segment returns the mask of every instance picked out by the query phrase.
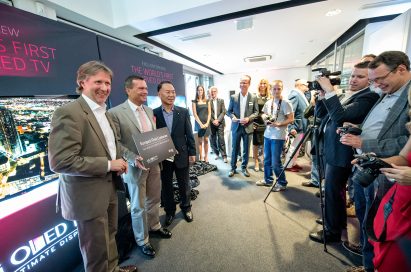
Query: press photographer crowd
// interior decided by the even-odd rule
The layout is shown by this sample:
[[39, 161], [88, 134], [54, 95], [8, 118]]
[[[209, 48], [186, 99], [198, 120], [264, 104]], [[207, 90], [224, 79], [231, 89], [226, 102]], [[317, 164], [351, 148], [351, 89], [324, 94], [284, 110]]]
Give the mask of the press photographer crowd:
[[[237, 175], [237, 160], [241, 161], [241, 175], [250, 177], [248, 165], [251, 140], [255, 172], [263, 171], [263, 179], [256, 181], [256, 185], [270, 187], [269, 194], [287, 191], [287, 171], [298, 172], [302, 167], [296, 163], [301, 152], [310, 153], [311, 172], [309, 181], [303, 182], [302, 186], [319, 188], [318, 194], [322, 209], [321, 217], [313, 218], [320, 226], [318, 231], [307, 234], [310, 239], [323, 244], [340, 243], [349, 251], [362, 257], [362, 266], [350, 268], [346, 271], [411, 271], [411, 148], [410, 131], [411, 77], [409, 56], [399, 51], [386, 51], [377, 56], [368, 54], [353, 66], [347, 90], [341, 91], [339, 73], [321, 69], [313, 81], [295, 79], [295, 88], [285, 97], [283, 80], [275, 80], [270, 83], [266, 78], [259, 81], [257, 95], [249, 91], [251, 76], [241, 76], [239, 87], [241, 92], [231, 95], [227, 111], [223, 99], [218, 97], [218, 88], [213, 86], [208, 90], [198, 85], [191, 109], [195, 122], [194, 127], [198, 137], [197, 148], [190, 118], [190, 110], [175, 105], [176, 93], [172, 81], [158, 83], [157, 92], [162, 104], [154, 110], [146, 106], [148, 91], [144, 77], [130, 75], [123, 84], [128, 100], [106, 112], [105, 104], [111, 90], [112, 70], [99, 61], [91, 61], [80, 66], [77, 73], [77, 90], [80, 96], [77, 100], [57, 109], [53, 116], [49, 141], [49, 154], [50, 168], [60, 174], [58, 201], [64, 219], [76, 221], [85, 271], [137, 271], [137, 267], [133, 265], [119, 267], [119, 256], [116, 241], [118, 214], [117, 190], [125, 190], [130, 200], [131, 220], [130, 232], [142, 254], [151, 258], [156, 257], [156, 250], [150, 242], [151, 237], [169, 239], [173, 234], [166, 228], [174, 223], [177, 203], [187, 223], [194, 221], [190, 175], [197, 156], [204, 165], [209, 165], [208, 154], [212, 153], [215, 159], [229, 165], [229, 172], [224, 174], [231, 178]], [[136, 147], [134, 136], [141, 137], [162, 128], [166, 131], [176, 151], [172, 157], [149, 164]], [[355, 216], [359, 222], [359, 244], [347, 242], [347, 216]], [[225, 119], [231, 118], [231, 155], [227, 152], [224, 137]], [[164, 222], [160, 222], [160, 204], [165, 213]], [[356, 212], [346, 209], [353, 204]], [[312, 143], [310, 148], [305, 144], [309, 139]]]

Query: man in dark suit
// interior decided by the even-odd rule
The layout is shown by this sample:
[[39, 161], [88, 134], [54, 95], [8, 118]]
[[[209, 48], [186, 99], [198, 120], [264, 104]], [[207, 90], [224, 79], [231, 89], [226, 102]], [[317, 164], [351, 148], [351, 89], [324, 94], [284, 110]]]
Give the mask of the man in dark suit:
[[317, 114], [322, 120], [319, 130], [319, 138], [322, 139], [324, 148], [325, 176], [325, 226], [326, 232], [321, 231], [310, 233], [309, 237], [315, 241], [322, 242], [325, 234], [327, 242], [340, 242], [342, 232], [346, 227], [345, 187], [352, 170], [351, 160], [353, 159], [353, 149], [340, 143], [340, 136], [336, 132], [337, 128], [343, 126], [343, 122], [349, 122], [357, 124], [361, 123], [379, 97], [376, 93], [370, 91], [368, 77], [368, 63], [359, 63], [354, 66], [349, 83], [349, 90], [344, 98], [340, 101], [327, 77], [321, 77], [316, 79], [324, 91], [320, 92], [320, 99], [317, 103]]
[[[409, 109], [409, 105], [407, 101], [407, 95], [411, 88], [410, 60], [405, 53], [398, 51], [386, 51], [377, 56], [369, 65], [369, 78], [374, 86], [382, 90], [383, 95], [373, 108], [365, 119], [362, 125], [362, 132], [361, 136], [350, 135], [348, 134], [340, 138], [342, 143], [352, 147], [356, 148], [358, 152], [374, 152], [378, 157], [383, 158], [393, 156], [399, 153], [408, 140], [409, 133], [405, 126], [409, 119], [408, 113]], [[386, 179], [384, 175], [379, 175], [375, 182], [364, 189], [356, 180], [353, 180], [354, 188], [354, 202], [356, 210], [356, 214], [360, 222], [362, 233], [362, 241], [363, 265], [366, 271], [374, 271], [373, 260], [374, 255], [372, 246], [368, 241], [367, 234], [365, 230], [364, 225], [368, 211], [374, 198], [374, 186], [380, 184], [384, 184]]]
[[256, 96], [248, 92], [251, 81], [251, 77], [248, 75], [243, 75], [240, 80], [240, 93], [232, 95], [230, 99], [229, 107], [226, 114], [231, 118], [232, 122], [231, 128], [232, 136], [231, 170], [228, 176], [231, 177], [236, 173], [237, 163], [237, 159], [239, 151], [241, 138], [243, 142], [243, 152], [241, 170], [244, 176], [249, 177], [250, 175], [247, 168], [249, 157], [249, 150], [251, 138], [253, 131], [253, 121], [258, 115], [258, 105]]
[[52, 170], [60, 174], [59, 179], [58, 203], [61, 208], [63, 218], [77, 222], [79, 243], [86, 272], [102, 271], [137, 271], [136, 266], [118, 267], [118, 255], [115, 237], [117, 231], [118, 213], [118, 202], [116, 189], [121, 187], [122, 183], [120, 175], [127, 172], [128, 165], [121, 157], [121, 151], [116, 140], [116, 130], [111, 120], [106, 114], [106, 102], [111, 90], [112, 72], [108, 67], [97, 61], [91, 61], [80, 66], [77, 73], [77, 90], [81, 95], [77, 100], [57, 109], [53, 115], [48, 145], [49, 149], [49, 163]]
[[215, 154], [218, 160], [220, 153], [225, 163], [227, 163], [227, 157], [225, 145], [224, 134], [225, 122], [224, 118], [226, 113], [226, 109], [224, 104], [224, 100], [217, 97], [218, 95], [218, 91], [217, 87], [214, 86], [210, 87], [211, 117], [211, 132], [210, 141], [212, 149]]
[[308, 84], [306, 80], [302, 79], [297, 79], [295, 82], [295, 89], [291, 90], [289, 94], [288, 98], [292, 105], [294, 112], [294, 122], [288, 126], [290, 133], [295, 137], [286, 155], [285, 162], [287, 162], [291, 159], [291, 160], [286, 169], [286, 170], [294, 172], [298, 172], [302, 168], [296, 164], [296, 160], [298, 157], [299, 150], [292, 159], [291, 156], [298, 144], [302, 139], [307, 128], [308, 122], [304, 117], [304, 110], [308, 107], [309, 103], [304, 94], [309, 91]]
[[147, 101], [148, 90], [145, 80], [141, 76], [131, 75], [125, 81], [125, 89], [128, 99], [122, 104], [109, 110], [109, 112], [118, 131], [119, 141], [123, 148], [123, 156], [127, 161], [129, 165], [129, 169], [128, 173], [124, 174], [124, 180], [128, 187], [130, 198], [132, 225], [136, 242], [143, 254], [151, 257], [155, 257], [155, 251], [149, 241], [149, 236], [156, 236], [162, 238], [171, 238], [171, 232], [161, 227], [159, 220], [159, 214], [161, 187], [160, 174], [160, 165], [154, 165], [147, 169], [143, 166], [139, 160], [143, 158], [139, 157], [133, 136], [156, 129], [152, 109], [143, 104]]
[[157, 128], [167, 127], [171, 135], [173, 142], [178, 153], [173, 157], [163, 161], [162, 164], [163, 168], [161, 172], [162, 188], [161, 197], [162, 195], [162, 201], [166, 215], [165, 225], [168, 226], [173, 222], [175, 216], [176, 206], [174, 199], [174, 193], [172, 181], [174, 172], [177, 179], [180, 196], [180, 207], [187, 222], [193, 221], [193, 214], [191, 210], [191, 187], [189, 177], [189, 165], [195, 163], [196, 151], [195, 142], [191, 125], [189, 112], [187, 109], [180, 107], [174, 105], [176, 94], [173, 84], [169, 81], [164, 81], [159, 84], [157, 89], [162, 105], [153, 110], [156, 120], [156, 124]]

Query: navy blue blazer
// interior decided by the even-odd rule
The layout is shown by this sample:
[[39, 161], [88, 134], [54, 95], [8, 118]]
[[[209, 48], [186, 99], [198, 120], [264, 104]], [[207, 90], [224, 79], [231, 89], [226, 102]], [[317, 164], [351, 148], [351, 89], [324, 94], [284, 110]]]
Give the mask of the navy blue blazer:
[[367, 88], [359, 93], [355, 93], [346, 101], [342, 104], [337, 96], [336, 96], [318, 101], [316, 106], [317, 116], [322, 119], [322, 120], [319, 130], [319, 139], [324, 141], [323, 149], [326, 163], [334, 166], [343, 167], [350, 167], [354, 152], [352, 147], [344, 145], [340, 142], [340, 137], [336, 132], [337, 128], [342, 126], [344, 122], [349, 122], [355, 124], [361, 124], [373, 106], [379, 98], [379, 95]]
[[[172, 129], [170, 133], [174, 144], [177, 150], [178, 154], [173, 158], [177, 168], [184, 168], [189, 166], [189, 156], [196, 156], [196, 149], [189, 112], [187, 109], [174, 105], [173, 120]], [[153, 112], [156, 119], [156, 123], [157, 129], [167, 127], [162, 110], [162, 106], [154, 109]]]
[[[248, 123], [244, 125], [246, 133], [249, 134], [253, 133], [254, 129], [253, 128], [253, 121], [258, 115], [258, 105], [256, 96], [248, 92], [247, 97], [246, 106], [244, 114], [244, 117], [248, 117], [250, 119]], [[240, 119], [240, 93], [231, 95], [228, 109], [226, 115], [232, 119], [234, 116], [238, 119]], [[237, 131], [238, 127], [241, 124], [238, 122], [232, 122], [231, 131]]]

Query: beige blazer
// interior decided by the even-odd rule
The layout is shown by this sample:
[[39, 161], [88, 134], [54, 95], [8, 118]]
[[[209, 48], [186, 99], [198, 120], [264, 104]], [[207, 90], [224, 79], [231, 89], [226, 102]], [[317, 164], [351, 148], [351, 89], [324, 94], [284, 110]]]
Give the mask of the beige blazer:
[[[111, 172], [107, 172], [108, 162], [110, 159], [109, 150], [102, 131], [93, 113], [84, 98], [81, 97], [74, 101], [57, 109], [54, 114], [52, 120], [48, 146], [49, 162], [51, 170], [59, 174], [59, 189], [57, 203], [61, 208], [63, 218], [70, 220], [87, 220], [106, 214], [109, 203], [110, 196], [115, 189], [121, 187], [121, 178]], [[115, 135], [116, 135], [115, 127], [109, 117], [108, 119]], [[117, 158], [121, 158], [121, 153], [117, 147]]]

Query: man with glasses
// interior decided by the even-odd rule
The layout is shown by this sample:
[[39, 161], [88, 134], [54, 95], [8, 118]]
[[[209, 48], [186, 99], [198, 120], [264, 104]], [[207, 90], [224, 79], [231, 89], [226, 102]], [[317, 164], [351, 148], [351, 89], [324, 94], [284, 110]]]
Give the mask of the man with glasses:
[[[411, 88], [411, 83], [410, 62], [408, 57], [405, 53], [398, 51], [386, 51], [377, 56], [368, 66], [369, 79], [371, 83], [382, 90], [383, 95], [367, 116], [362, 125], [362, 134], [358, 136], [347, 134], [341, 138], [341, 143], [356, 148], [359, 153], [374, 152], [378, 157], [383, 158], [393, 156], [399, 153], [407, 141], [409, 134], [405, 126], [409, 119], [408, 115], [409, 105], [407, 102], [407, 95]], [[361, 241], [362, 245], [364, 271], [374, 271], [373, 261], [373, 247], [369, 242], [364, 226], [367, 213], [374, 198], [374, 185], [383, 184], [386, 179], [384, 175], [380, 175], [374, 183], [364, 188], [354, 179], [354, 201], [356, 210], [356, 214], [360, 222], [362, 233]]]

